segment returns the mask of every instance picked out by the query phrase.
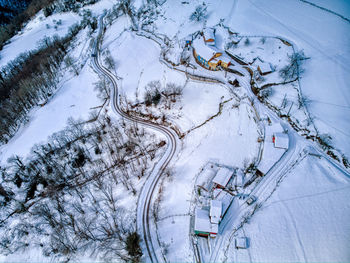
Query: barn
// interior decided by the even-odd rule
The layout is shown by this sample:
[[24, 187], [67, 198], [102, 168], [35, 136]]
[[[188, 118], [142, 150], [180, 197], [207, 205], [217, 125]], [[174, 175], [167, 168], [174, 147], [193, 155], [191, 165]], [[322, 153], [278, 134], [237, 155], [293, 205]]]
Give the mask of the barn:
[[226, 188], [226, 186], [231, 178], [233, 174], [233, 173], [230, 169], [223, 167], [222, 166], [213, 179], [214, 188], [222, 188], [222, 189]]
[[218, 224], [214, 224], [210, 222], [209, 211], [207, 210], [196, 208], [195, 212], [195, 216], [194, 231], [196, 235], [207, 237], [209, 236], [214, 237], [217, 235], [218, 231]]

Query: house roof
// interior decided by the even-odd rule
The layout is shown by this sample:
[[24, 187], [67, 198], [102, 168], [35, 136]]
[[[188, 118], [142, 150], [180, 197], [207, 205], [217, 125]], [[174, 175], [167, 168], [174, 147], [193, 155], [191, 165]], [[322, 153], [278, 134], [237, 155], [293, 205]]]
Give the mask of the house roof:
[[217, 200], [211, 200], [210, 203], [210, 213], [211, 223], [215, 223], [218, 224], [220, 220], [222, 213], [222, 202]]
[[215, 177], [213, 178], [213, 182], [217, 184], [222, 186], [226, 186], [228, 182], [232, 176], [232, 171], [226, 168], [220, 168], [220, 169], [217, 173]]
[[204, 59], [208, 61], [212, 58], [215, 53], [217, 53], [216, 50], [215, 50], [210, 47], [206, 45], [202, 37], [195, 39], [192, 44], [192, 47], [196, 50], [197, 54], [204, 58]]
[[284, 133], [276, 133], [274, 134], [275, 138], [275, 141], [274, 146], [277, 148], [288, 149], [289, 143], [289, 139], [288, 134]]
[[209, 215], [209, 211], [207, 210], [196, 208], [195, 213], [195, 219], [194, 230], [197, 231], [211, 233], [218, 233], [218, 225], [216, 224], [212, 224], [210, 221]]
[[212, 39], [215, 43], [215, 34], [214, 32], [216, 31], [212, 28], [207, 28], [203, 30], [203, 34], [206, 40]]
[[245, 248], [243, 249], [247, 248], [247, 238], [245, 237], [240, 237], [235, 239], [235, 244], [236, 248]]

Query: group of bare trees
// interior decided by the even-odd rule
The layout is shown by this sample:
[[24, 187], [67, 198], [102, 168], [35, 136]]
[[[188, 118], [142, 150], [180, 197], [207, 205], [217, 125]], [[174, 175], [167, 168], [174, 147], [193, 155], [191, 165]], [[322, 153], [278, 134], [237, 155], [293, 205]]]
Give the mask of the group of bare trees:
[[97, 121], [92, 123], [70, 120], [69, 126], [63, 131], [53, 134], [47, 143], [33, 147], [29, 158], [25, 160], [18, 156], [10, 158], [6, 167], [1, 167], [0, 202], [0, 253], [5, 254], [13, 253], [29, 246], [35, 246], [42, 249], [43, 253], [47, 256], [63, 259], [72, 259], [76, 256], [86, 252], [107, 261], [112, 260], [138, 261], [142, 255], [139, 246], [139, 238], [136, 233], [134, 211], [130, 211], [119, 204], [120, 194], [129, 195], [135, 199], [138, 191], [134, 184], [145, 174], [159, 147], [159, 143], [153, 135], [149, 134], [135, 123], [118, 122], [114, 121], [106, 114], [101, 114]]
[[56, 0], [32, 0], [26, 9], [15, 17], [9, 24], [0, 26], [0, 51], [7, 42], [7, 41], [21, 30], [25, 23], [27, 23], [38, 11], [54, 2]]
[[63, 67], [61, 65], [71, 68], [75, 75], [79, 74], [80, 68], [77, 67], [72, 59], [68, 54], [71, 49], [77, 34], [84, 28], [88, 26], [93, 30], [92, 23], [93, 19], [83, 19], [80, 24], [73, 25], [66, 36], [62, 38], [55, 36], [51, 38], [47, 37], [42, 40], [40, 46], [35, 50], [20, 55], [0, 70], [0, 144], [5, 143], [16, 133], [20, 126], [27, 122], [29, 111], [34, 107], [47, 101], [54, 93], [57, 90]]
[[293, 52], [293, 54], [292, 55], [288, 55], [288, 64], [279, 71], [281, 78], [285, 81], [297, 80], [304, 71], [303, 66], [302, 68], [303, 63], [307, 58], [302, 50], [301, 51]]
[[168, 83], [164, 86], [161, 85], [160, 81], [150, 81], [145, 88], [146, 91], [144, 95], [144, 102], [146, 106], [148, 106], [152, 105], [156, 106], [163, 100], [164, 100], [164, 104], [169, 104], [165, 102], [167, 101], [172, 102], [176, 102], [176, 97], [181, 96], [183, 92], [183, 87], [174, 83]]

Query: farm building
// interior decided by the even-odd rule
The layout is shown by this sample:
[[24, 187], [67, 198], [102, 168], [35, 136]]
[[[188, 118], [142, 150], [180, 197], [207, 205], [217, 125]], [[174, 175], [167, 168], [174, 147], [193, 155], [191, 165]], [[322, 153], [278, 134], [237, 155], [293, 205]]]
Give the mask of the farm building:
[[213, 177], [214, 188], [220, 188], [224, 189], [228, 183], [231, 178], [233, 174], [234, 173], [230, 170], [226, 168], [222, 167], [222, 169], [221, 167], [214, 178]]
[[288, 134], [284, 133], [276, 133], [273, 135], [273, 139], [274, 147], [284, 149], [288, 149], [289, 143], [289, 139]]
[[209, 211], [207, 210], [196, 208], [195, 212], [195, 216], [194, 231], [196, 235], [207, 237], [209, 236], [214, 237], [217, 235], [218, 231], [218, 224], [214, 224], [210, 222]]
[[217, 224], [221, 221], [222, 211], [222, 202], [217, 200], [211, 200], [210, 203], [210, 219], [211, 223]]

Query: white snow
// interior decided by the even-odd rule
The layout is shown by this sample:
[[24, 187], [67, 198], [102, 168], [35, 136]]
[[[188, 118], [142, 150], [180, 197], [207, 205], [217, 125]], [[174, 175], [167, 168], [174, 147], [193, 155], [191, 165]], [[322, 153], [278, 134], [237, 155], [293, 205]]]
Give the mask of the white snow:
[[349, 262], [348, 245], [350, 241], [350, 224], [348, 219], [350, 215], [350, 206], [348, 201], [350, 197], [350, 178], [331, 165], [325, 160], [310, 156], [302, 161], [284, 180], [273, 195], [252, 218], [249, 224], [245, 224], [243, 230], [239, 231], [236, 235], [244, 235], [250, 238], [250, 246], [247, 251], [230, 249], [230, 261], [243, 262], [249, 261], [257, 262]]

